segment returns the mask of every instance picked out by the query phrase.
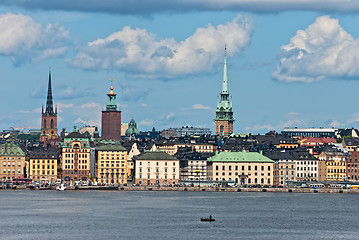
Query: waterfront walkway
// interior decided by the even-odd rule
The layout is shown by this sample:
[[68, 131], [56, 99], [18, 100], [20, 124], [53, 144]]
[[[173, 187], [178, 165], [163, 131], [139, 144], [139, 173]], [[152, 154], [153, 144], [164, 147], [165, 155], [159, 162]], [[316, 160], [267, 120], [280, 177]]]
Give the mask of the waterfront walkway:
[[[359, 193], [359, 189], [352, 189], [330, 188], [301, 188], [303, 187], [295, 188], [255, 188], [221, 187], [184, 187], [146, 186], [82, 186], [67, 186], [67, 190], [73, 191], [84, 190], [97, 190], [104, 191], [108, 190], [113, 191], [197, 191], [220, 192], [276, 192], [309, 193]], [[19, 190], [56, 190], [56, 186], [41, 189], [28, 186], [30, 185], [14, 185], [13, 188], [0, 189], [0, 191]]]

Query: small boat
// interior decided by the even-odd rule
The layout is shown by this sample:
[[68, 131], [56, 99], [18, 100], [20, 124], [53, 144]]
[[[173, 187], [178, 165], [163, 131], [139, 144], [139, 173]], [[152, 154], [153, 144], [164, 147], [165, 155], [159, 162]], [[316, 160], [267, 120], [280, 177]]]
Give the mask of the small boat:
[[62, 191], [66, 190], [66, 188], [64, 184], [60, 184], [62, 185], [56, 187], [57, 192], [58, 191]]
[[201, 221], [211, 222], [216, 220], [211, 216], [207, 217], [209, 218], [201, 218]]

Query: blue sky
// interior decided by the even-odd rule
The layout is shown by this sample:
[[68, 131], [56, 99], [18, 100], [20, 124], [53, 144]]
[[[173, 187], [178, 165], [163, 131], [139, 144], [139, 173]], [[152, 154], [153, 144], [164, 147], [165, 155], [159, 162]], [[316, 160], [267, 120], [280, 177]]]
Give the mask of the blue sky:
[[59, 107], [58, 129], [87, 125], [100, 125], [101, 111], [105, 107], [110, 84], [108, 78], [115, 78], [114, 86], [123, 121], [128, 123], [133, 116], [140, 130], [161, 129], [170, 127], [193, 126], [214, 128], [216, 101], [221, 87], [224, 47], [227, 43], [227, 55], [229, 90], [232, 96], [235, 121], [234, 131], [242, 133], [264, 133], [270, 130], [280, 131], [285, 127], [359, 127], [359, 111], [356, 106], [359, 75], [359, 36], [358, 21], [359, 3], [350, 0], [343, 4], [340, 0], [320, 1], [293, 0], [288, 3], [278, 0], [252, 0], [222, 1], [221, 6], [215, 1], [170, 1], [155, 0], [150, 3], [135, 0], [118, 2], [113, 0], [96, 1], [82, 0], [73, 1], [17, 0], [0, 2], [0, 35], [1, 103], [0, 130], [19, 126], [40, 127], [41, 105], [45, 104], [49, 65], [52, 69], [54, 103]]

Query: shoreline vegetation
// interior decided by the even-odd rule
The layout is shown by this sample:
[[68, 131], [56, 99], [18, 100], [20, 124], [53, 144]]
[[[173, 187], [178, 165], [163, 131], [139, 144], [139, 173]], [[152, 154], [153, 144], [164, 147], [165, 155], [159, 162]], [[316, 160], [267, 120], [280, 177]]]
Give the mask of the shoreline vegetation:
[[[195, 192], [193, 191], [204, 192], [260, 192], [283, 193], [285, 192], [290, 193], [350, 193], [357, 194], [359, 193], [359, 189], [328, 188], [307, 188], [303, 187], [293, 188], [253, 188], [231, 187], [197, 187], [199, 186], [191, 187], [181, 187], [149, 186], [67, 186], [66, 191], [88, 191], [92, 190], [103, 191], [164, 191], [188, 191]], [[56, 186], [49, 187], [45, 188], [37, 188], [31, 185], [17, 185], [10, 188], [1, 188], [0, 191], [23, 190], [56, 190]]]

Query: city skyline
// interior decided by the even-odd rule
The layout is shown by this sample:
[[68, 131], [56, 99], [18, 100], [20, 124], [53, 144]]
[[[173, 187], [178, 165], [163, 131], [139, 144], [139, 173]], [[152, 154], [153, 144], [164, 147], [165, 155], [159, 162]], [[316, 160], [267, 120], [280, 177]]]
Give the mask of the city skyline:
[[0, 4], [0, 44], [0, 61], [3, 75], [1, 92], [3, 101], [1, 108], [0, 127], [4, 129], [24, 126], [41, 128], [41, 106], [46, 104], [48, 66], [52, 66], [52, 80], [54, 104], [58, 106], [58, 128], [71, 130], [73, 125], [101, 125], [101, 112], [105, 107], [110, 84], [108, 78], [115, 78], [114, 87], [124, 123], [134, 118], [140, 130], [161, 129], [172, 127], [191, 126], [210, 128], [214, 134], [215, 127], [214, 118], [222, 83], [224, 47], [227, 43], [227, 62], [229, 91], [232, 95], [235, 133], [264, 133], [270, 130], [280, 131], [285, 127], [359, 127], [359, 114], [354, 105], [359, 73], [357, 52], [359, 31], [356, 27], [359, 5], [352, 1], [345, 7], [335, 0], [323, 8], [318, 0], [301, 8], [302, 1], [298, 0], [291, 4], [285, 4], [275, 1], [271, 8], [263, 6], [254, 11], [252, 4], [243, 5], [242, 0], [234, 3], [225, 1], [219, 11], [214, 8], [212, 1], [200, 4], [180, 3], [166, 4], [162, 1], [157, 1], [149, 8], [142, 6], [136, 10], [125, 4], [121, 7], [116, 6], [115, 1], [105, 1], [101, 8], [96, 8], [96, 4], [70, 6], [66, 0], [50, 6], [46, 1], [38, 1], [34, 4], [25, 4], [21, 1], [5, 1]]

